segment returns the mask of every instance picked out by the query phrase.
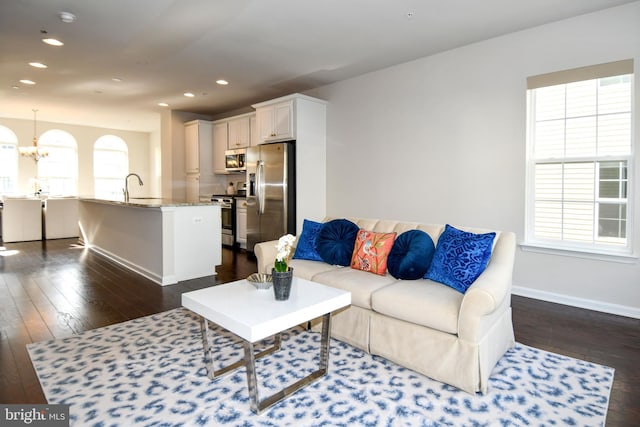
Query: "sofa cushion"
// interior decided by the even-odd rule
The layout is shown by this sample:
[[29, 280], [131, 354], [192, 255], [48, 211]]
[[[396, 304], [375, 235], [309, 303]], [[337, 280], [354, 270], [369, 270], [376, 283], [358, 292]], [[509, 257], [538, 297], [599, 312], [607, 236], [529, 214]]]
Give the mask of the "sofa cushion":
[[496, 233], [475, 234], [457, 229], [447, 224], [444, 231], [439, 238], [431, 265], [425, 277], [432, 280], [448, 285], [460, 292], [464, 293], [484, 270], [490, 258], [494, 240]]
[[325, 262], [334, 265], [349, 266], [353, 251], [355, 239], [359, 229], [357, 225], [350, 221], [345, 219], [337, 219], [328, 222], [323, 225], [318, 234], [316, 241], [316, 247], [319, 254]]
[[324, 261], [317, 251], [316, 242], [317, 236], [324, 224], [306, 219], [304, 219], [302, 231], [299, 237], [293, 259], [298, 259], [316, 261]]
[[378, 233], [362, 229], [358, 231], [354, 246], [351, 262], [351, 268], [382, 275], [386, 274], [388, 255], [394, 243], [396, 233]]
[[381, 314], [451, 334], [458, 334], [458, 316], [464, 295], [449, 287], [432, 281], [423, 279], [412, 281], [400, 281], [376, 291], [372, 296], [372, 309]]
[[332, 271], [341, 268], [341, 267], [322, 262], [306, 260], [297, 259], [293, 259], [289, 262], [289, 266], [294, 269], [294, 276], [303, 278], [307, 280], [312, 280], [315, 275], [328, 271]]
[[398, 279], [409, 280], [414, 280], [422, 278], [428, 270], [432, 260], [435, 250], [435, 246], [430, 236], [422, 230], [408, 230], [397, 237], [389, 254], [387, 263], [387, 267], [391, 275]]
[[364, 308], [371, 309], [371, 299], [374, 292], [397, 281], [396, 279], [389, 275], [377, 275], [350, 268], [337, 268], [337, 269], [317, 274], [313, 277], [313, 281], [333, 287], [351, 292], [351, 304], [357, 306]]

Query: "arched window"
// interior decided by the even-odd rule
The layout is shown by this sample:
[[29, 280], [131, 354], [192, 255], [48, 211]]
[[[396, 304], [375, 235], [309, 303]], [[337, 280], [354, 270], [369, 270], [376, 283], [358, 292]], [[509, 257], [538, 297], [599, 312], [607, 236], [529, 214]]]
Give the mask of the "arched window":
[[78, 158], [77, 143], [74, 137], [67, 132], [55, 129], [46, 132], [41, 136], [38, 143], [40, 147], [47, 150], [49, 155], [39, 160], [38, 165], [38, 176], [40, 187], [45, 194], [54, 195], [77, 195], [78, 191]]
[[17, 191], [18, 163], [17, 138], [16, 134], [8, 128], [0, 125], [0, 194], [13, 193]]
[[114, 200], [122, 197], [123, 193], [124, 179], [127, 174], [129, 169], [128, 154], [128, 148], [126, 143], [122, 138], [112, 135], [106, 135], [101, 137], [95, 142], [93, 155], [94, 159], [94, 197], [99, 198], [110, 199]]

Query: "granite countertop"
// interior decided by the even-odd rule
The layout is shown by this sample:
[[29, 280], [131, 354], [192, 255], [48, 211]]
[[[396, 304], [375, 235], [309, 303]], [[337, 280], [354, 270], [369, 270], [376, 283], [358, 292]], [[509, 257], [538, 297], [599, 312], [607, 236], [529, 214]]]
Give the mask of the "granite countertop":
[[195, 202], [191, 202], [169, 199], [146, 197], [135, 198], [135, 197], [130, 198], [128, 202], [120, 200], [97, 199], [93, 198], [80, 197], [79, 200], [82, 201], [105, 204], [134, 207], [143, 207], [152, 208], [171, 207], [194, 206], [200, 206], [215, 205], [214, 203], [201, 201]]

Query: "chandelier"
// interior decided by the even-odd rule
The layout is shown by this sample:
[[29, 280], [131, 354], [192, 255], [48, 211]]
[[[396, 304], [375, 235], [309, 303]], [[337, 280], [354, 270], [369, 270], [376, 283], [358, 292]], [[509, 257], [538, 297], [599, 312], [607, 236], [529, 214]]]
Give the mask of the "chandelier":
[[33, 145], [25, 147], [18, 147], [21, 156], [30, 157], [37, 163], [41, 158], [47, 157], [49, 154], [47, 150], [38, 148], [38, 144], [36, 126], [37, 125], [36, 114], [38, 110], [33, 108], [34, 116], [34, 128]]

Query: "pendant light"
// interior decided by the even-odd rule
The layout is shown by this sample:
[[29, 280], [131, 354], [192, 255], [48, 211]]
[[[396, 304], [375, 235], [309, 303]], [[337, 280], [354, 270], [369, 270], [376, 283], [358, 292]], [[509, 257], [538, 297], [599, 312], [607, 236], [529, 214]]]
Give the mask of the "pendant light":
[[41, 158], [45, 157], [49, 154], [47, 150], [40, 149], [38, 146], [37, 131], [37, 121], [36, 114], [38, 110], [33, 108], [34, 118], [34, 128], [33, 145], [25, 147], [19, 147], [19, 152], [21, 156], [30, 157], [37, 163]]

